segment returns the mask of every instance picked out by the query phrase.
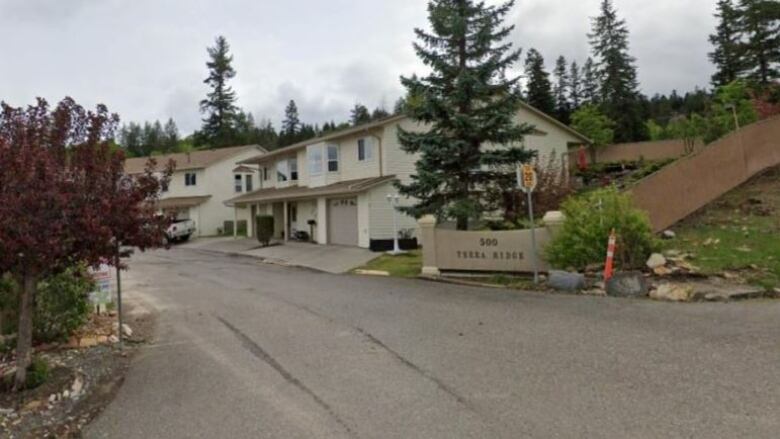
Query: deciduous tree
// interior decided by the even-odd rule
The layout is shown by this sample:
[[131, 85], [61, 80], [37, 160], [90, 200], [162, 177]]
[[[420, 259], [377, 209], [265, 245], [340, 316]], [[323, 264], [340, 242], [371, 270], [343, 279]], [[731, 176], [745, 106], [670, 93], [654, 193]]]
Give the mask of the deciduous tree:
[[3, 103], [0, 115], [0, 236], [0, 272], [12, 275], [18, 286], [19, 319], [16, 358], [17, 364], [15, 388], [21, 389], [26, 381], [26, 370], [31, 361], [33, 317], [38, 282], [45, 277], [59, 273], [78, 263], [96, 265], [102, 262], [115, 263], [118, 246], [122, 244], [135, 245], [143, 249], [160, 245], [167, 220], [156, 215], [154, 204], [171, 171], [167, 169], [160, 178], [156, 174], [155, 163], [150, 162], [144, 174], [132, 177], [123, 174], [124, 154], [110, 147], [118, 118], [101, 105], [93, 112], [87, 112], [70, 98], [63, 100], [52, 112], [44, 99], [27, 109], [13, 108]]

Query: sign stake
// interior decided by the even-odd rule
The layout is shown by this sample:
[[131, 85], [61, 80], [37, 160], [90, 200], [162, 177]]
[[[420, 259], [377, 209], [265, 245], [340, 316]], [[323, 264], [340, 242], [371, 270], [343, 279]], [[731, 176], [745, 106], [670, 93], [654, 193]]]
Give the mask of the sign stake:
[[534, 168], [531, 164], [521, 164], [517, 169], [518, 186], [527, 194], [527, 201], [531, 228], [532, 254], [531, 256], [534, 273], [534, 283], [539, 284], [539, 276], [537, 250], [536, 244], [534, 216], [533, 209], [533, 202], [532, 195], [537, 185], [538, 181], [536, 172]]

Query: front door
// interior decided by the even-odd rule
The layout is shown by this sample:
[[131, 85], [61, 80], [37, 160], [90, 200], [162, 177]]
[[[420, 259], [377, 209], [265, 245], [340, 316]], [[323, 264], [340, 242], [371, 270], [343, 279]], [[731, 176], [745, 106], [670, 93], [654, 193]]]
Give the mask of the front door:
[[331, 244], [354, 246], [358, 246], [358, 211], [356, 198], [345, 198], [343, 199], [332, 199], [328, 200], [328, 243]]

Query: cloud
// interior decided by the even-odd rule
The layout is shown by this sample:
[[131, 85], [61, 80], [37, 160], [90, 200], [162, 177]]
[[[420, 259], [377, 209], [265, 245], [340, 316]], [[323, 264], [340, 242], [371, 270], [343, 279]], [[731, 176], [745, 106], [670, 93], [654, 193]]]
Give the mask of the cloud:
[[[87, 107], [103, 101], [126, 122], [174, 118], [184, 134], [200, 127], [198, 103], [208, 90], [204, 84], [206, 48], [218, 34], [224, 34], [230, 43], [238, 75], [232, 83], [239, 97], [239, 105], [259, 117], [268, 117], [278, 126], [288, 101], [295, 98], [304, 121], [311, 123], [346, 119], [356, 101], [373, 108], [384, 103], [389, 108], [403, 92], [398, 77], [425, 70], [412, 49], [414, 27], [427, 27], [427, 11], [424, 0], [300, 0], [295, 3], [265, 0], [0, 0], [0, 40], [4, 41], [3, 67], [0, 71], [0, 98], [18, 106], [31, 103], [37, 95], [55, 101], [69, 94]], [[638, 59], [639, 78], [646, 93], [680, 91], [707, 84], [712, 70], [707, 60], [707, 36], [714, 28], [714, 0], [615, 0], [620, 15], [629, 22], [631, 53]], [[526, 51], [533, 46], [543, 53], [550, 68], [559, 54], [583, 62], [588, 53], [589, 17], [597, 13], [599, 0], [519, 0], [508, 21], [517, 27], [510, 40]]]

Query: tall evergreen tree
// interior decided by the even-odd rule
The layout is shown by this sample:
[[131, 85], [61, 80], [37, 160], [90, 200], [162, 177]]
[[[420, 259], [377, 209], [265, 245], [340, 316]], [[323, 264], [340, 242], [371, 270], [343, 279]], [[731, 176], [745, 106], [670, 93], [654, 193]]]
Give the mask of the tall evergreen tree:
[[525, 100], [531, 105], [548, 114], [553, 114], [555, 111], [555, 100], [553, 96], [551, 84], [548, 73], [545, 69], [543, 56], [537, 50], [532, 48], [528, 51], [525, 61], [525, 74], [527, 78]]
[[351, 109], [350, 118], [352, 125], [359, 125], [371, 121], [371, 115], [367, 107], [359, 103], [356, 103], [352, 110]]
[[279, 147], [287, 146], [297, 142], [298, 138], [300, 137], [301, 127], [301, 123], [297, 106], [294, 100], [290, 100], [285, 110], [285, 116], [282, 122], [281, 129], [279, 135]]
[[616, 122], [615, 141], [620, 142], [643, 140], [647, 137], [644, 121], [641, 112], [635, 59], [628, 54], [628, 31], [625, 21], [619, 18], [611, 0], [602, 0], [599, 15], [592, 20], [592, 31], [589, 36], [595, 61], [597, 76], [600, 81], [600, 95], [602, 109], [607, 116]]
[[555, 102], [555, 116], [562, 122], [568, 124], [570, 119], [571, 107], [569, 100], [569, 83], [570, 81], [567, 62], [564, 56], [560, 56], [556, 61], [554, 72], [555, 82], [553, 91]]
[[729, 83], [737, 79], [744, 68], [743, 63], [740, 39], [740, 13], [731, 0], [719, 0], [717, 4], [717, 12], [715, 16], [719, 21], [715, 34], [709, 35], [709, 41], [714, 45], [714, 50], [708, 54], [710, 60], [715, 64], [717, 71], [712, 77], [712, 85], [721, 86]]
[[228, 84], [229, 80], [236, 76], [236, 72], [232, 66], [233, 57], [229, 52], [229, 45], [224, 36], [218, 36], [215, 41], [215, 46], [208, 48], [209, 60], [207, 64], [209, 76], [203, 81], [213, 89], [208, 93], [207, 98], [201, 101], [200, 109], [206, 116], [203, 120], [203, 125], [198, 137], [201, 139], [201, 143], [207, 144], [212, 147], [220, 147], [229, 146], [233, 139], [233, 126], [237, 112], [236, 101], [236, 94]]
[[583, 67], [582, 74], [582, 104], [597, 104], [599, 101], [599, 84], [595, 66], [591, 57], [588, 57]]
[[173, 119], [169, 118], [163, 128], [163, 139], [164, 137], [163, 145], [165, 153], [169, 153], [175, 151], [177, 147], [180, 140], [180, 137], [178, 129]]
[[[431, 129], [426, 132], [406, 131], [399, 127], [399, 140], [405, 152], [421, 156], [416, 163], [416, 171], [409, 184], [398, 184], [400, 193], [416, 200], [415, 204], [401, 209], [416, 217], [431, 213], [441, 218], [455, 219], [459, 230], [467, 229], [470, 221], [493, 209], [481, 194], [481, 190], [504, 179], [511, 179], [515, 164], [529, 159], [533, 155], [518, 145], [530, 127], [516, 123], [516, 113], [522, 105], [515, 86], [519, 78], [507, 79], [505, 73], [520, 58], [520, 52], [504, 41], [514, 28], [502, 23], [514, 2], [510, 1], [496, 6], [487, 6], [483, 1], [465, 0], [430, 0], [428, 4], [429, 20], [432, 31], [414, 30], [419, 41], [414, 44], [417, 55], [432, 70], [425, 78], [403, 77], [402, 82], [409, 94], [406, 112], [414, 120], [428, 125]], [[486, 151], [481, 147], [487, 144], [507, 145], [499, 150]]]
[[780, 76], [780, 26], [780, 3], [776, 0], [741, 0], [741, 12], [740, 27], [743, 37], [743, 54], [747, 69], [747, 76], [765, 86]]
[[569, 99], [571, 106], [571, 111], [573, 112], [580, 108], [583, 99], [582, 80], [579, 67], [576, 61], [572, 61], [569, 71]]
[[376, 108], [375, 108], [371, 115], [371, 120], [375, 121], [380, 120], [386, 118], [390, 116], [390, 113], [383, 107], [385, 106], [381, 106]]

